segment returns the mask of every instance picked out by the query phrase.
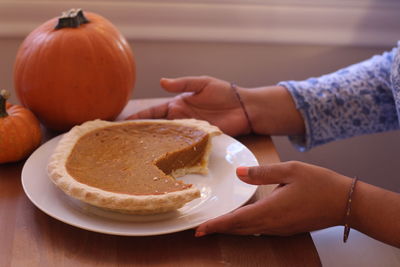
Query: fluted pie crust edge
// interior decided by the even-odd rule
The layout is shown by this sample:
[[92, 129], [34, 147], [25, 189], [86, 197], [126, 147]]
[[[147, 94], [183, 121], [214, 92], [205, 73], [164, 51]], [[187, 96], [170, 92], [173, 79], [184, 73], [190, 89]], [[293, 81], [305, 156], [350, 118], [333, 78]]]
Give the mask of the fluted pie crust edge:
[[74, 127], [62, 137], [51, 156], [48, 163], [47, 168], [48, 175], [51, 181], [66, 194], [76, 199], [104, 209], [126, 213], [137, 214], [153, 214], [162, 213], [178, 209], [188, 202], [200, 196], [199, 190], [193, 185], [189, 188], [178, 191], [155, 195], [138, 195], [124, 194], [107, 191], [81, 183], [74, 179], [68, 172], [66, 168], [66, 162], [74, 146], [81, 137], [94, 130], [116, 125], [120, 125], [145, 122], [151, 122], [169, 124], [177, 124], [196, 128], [205, 132], [210, 136], [203, 159], [203, 165], [189, 168], [183, 168], [176, 170], [172, 173], [172, 177], [179, 177], [191, 173], [197, 173], [206, 174], [208, 171], [208, 161], [211, 151], [211, 137], [221, 134], [221, 131], [215, 126], [210, 125], [208, 122], [194, 119], [179, 119], [177, 120], [146, 120], [113, 122], [98, 120], [90, 121]]

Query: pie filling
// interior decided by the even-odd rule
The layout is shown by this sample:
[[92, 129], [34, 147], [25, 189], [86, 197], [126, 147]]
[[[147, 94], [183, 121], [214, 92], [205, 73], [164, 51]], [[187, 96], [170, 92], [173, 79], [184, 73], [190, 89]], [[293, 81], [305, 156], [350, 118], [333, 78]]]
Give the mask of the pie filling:
[[208, 141], [208, 134], [201, 130], [187, 126], [156, 123], [133, 123], [131, 124], [117, 125], [94, 130], [81, 137], [74, 146], [66, 162], [66, 168], [69, 174], [78, 182], [110, 192], [135, 195], [154, 195], [183, 190], [192, 186], [175, 179], [171, 174], [174, 170], [201, 165]]

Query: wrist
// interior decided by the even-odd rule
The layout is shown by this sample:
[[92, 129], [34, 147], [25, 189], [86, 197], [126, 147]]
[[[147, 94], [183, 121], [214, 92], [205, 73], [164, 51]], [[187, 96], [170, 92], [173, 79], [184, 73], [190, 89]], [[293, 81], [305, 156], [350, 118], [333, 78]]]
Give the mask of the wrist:
[[299, 135], [305, 133], [305, 128], [303, 119], [299, 112], [296, 108], [293, 100], [290, 94], [285, 87], [279, 86], [270, 86], [266, 87], [252, 88], [250, 89], [237, 87], [238, 92], [246, 109], [253, 128], [254, 132], [259, 134], [280, 135]]
[[399, 223], [400, 219], [400, 194], [386, 190], [370, 184], [362, 182], [358, 182], [353, 193], [352, 208], [352, 213], [350, 219], [350, 226], [355, 229], [383, 242], [399, 247], [400, 247], [400, 227]]
[[239, 92], [239, 90], [236, 84], [235, 83], [231, 83], [230, 85], [239, 103], [244, 116], [248, 126], [248, 130], [245, 132], [250, 133], [255, 133], [252, 120], [251, 119], [248, 112], [246, 107]]

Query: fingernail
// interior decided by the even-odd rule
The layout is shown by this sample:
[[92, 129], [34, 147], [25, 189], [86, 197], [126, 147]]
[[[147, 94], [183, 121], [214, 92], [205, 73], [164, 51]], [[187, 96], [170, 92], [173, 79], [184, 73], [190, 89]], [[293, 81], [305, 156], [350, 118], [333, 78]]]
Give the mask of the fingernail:
[[237, 176], [242, 177], [246, 177], [248, 176], [248, 172], [249, 168], [245, 166], [241, 166], [237, 168], [236, 171]]
[[206, 233], [201, 231], [197, 231], [195, 234], [195, 237], [201, 237], [206, 235]]

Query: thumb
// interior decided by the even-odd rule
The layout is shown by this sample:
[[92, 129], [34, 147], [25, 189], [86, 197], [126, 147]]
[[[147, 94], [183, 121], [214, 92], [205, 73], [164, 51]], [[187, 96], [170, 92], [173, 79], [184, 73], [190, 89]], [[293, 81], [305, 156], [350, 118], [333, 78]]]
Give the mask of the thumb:
[[196, 93], [200, 93], [209, 82], [209, 78], [207, 77], [195, 77], [187, 76], [189, 77], [184, 77], [172, 79], [168, 78], [161, 78], [160, 83], [161, 85], [166, 91], [176, 93], [191, 92]]
[[285, 165], [286, 164], [278, 163], [276, 164], [272, 164], [260, 166], [253, 166], [251, 167], [241, 166], [236, 169], [236, 173], [239, 178], [243, 181], [247, 183], [256, 185], [275, 184], [283, 184], [288, 183], [290, 178], [289, 173]]

